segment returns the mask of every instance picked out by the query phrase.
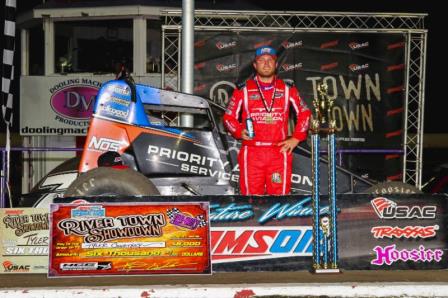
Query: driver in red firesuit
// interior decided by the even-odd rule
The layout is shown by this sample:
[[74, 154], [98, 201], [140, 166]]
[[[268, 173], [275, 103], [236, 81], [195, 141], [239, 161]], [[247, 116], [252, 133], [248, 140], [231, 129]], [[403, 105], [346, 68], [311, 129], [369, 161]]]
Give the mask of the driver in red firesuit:
[[[223, 119], [224, 124], [230, 133], [237, 139], [242, 139], [242, 145], [238, 157], [240, 172], [240, 194], [245, 195], [280, 195], [289, 194], [291, 189], [292, 157], [292, 151], [300, 142], [306, 139], [311, 112], [301, 98], [296, 87], [288, 84], [276, 76], [277, 60], [277, 54], [274, 48], [266, 46], [256, 50], [253, 66], [256, 72], [254, 77], [246, 81], [242, 87], [234, 90]], [[296, 125], [292, 136], [288, 136], [288, 126], [289, 112], [291, 105], [295, 111], [296, 117]], [[247, 122], [252, 122], [254, 136], [251, 138], [250, 127], [251, 123]]]

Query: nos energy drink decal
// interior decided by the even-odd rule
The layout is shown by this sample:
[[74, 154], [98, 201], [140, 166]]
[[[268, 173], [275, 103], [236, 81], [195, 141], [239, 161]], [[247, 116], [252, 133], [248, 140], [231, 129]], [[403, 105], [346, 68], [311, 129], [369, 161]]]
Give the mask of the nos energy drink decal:
[[120, 81], [114, 81], [107, 84], [102, 88], [98, 94], [95, 109], [95, 115], [101, 116], [127, 122], [131, 113], [131, 90], [129, 86], [124, 82]]

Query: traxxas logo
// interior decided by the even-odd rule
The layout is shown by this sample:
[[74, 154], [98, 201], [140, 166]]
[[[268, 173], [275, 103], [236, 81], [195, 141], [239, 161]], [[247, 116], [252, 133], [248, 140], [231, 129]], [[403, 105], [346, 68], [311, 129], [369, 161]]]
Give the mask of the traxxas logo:
[[383, 219], [391, 219], [395, 218], [404, 219], [414, 219], [412, 218], [421, 219], [434, 219], [436, 214], [437, 206], [400, 206], [391, 200], [383, 197], [378, 197], [371, 201], [371, 205], [378, 216]]

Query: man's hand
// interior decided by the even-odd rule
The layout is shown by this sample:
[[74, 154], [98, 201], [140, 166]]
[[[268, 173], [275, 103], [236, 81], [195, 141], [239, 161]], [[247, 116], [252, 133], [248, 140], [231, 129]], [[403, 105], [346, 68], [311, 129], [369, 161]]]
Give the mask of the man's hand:
[[248, 133], [249, 132], [245, 129], [242, 130], [241, 138], [244, 140], [250, 140], [253, 139], [249, 137]]
[[298, 145], [300, 141], [292, 136], [284, 141], [277, 144], [278, 146], [282, 146], [280, 152], [287, 152], [289, 155], [293, 150]]

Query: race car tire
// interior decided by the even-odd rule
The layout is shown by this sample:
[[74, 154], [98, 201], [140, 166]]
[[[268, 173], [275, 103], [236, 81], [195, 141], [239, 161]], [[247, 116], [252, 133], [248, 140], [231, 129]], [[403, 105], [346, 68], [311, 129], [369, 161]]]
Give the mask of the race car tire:
[[64, 194], [64, 197], [89, 196], [94, 195], [127, 195], [131, 196], [150, 195], [159, 195], [160, 193], [151, 181], [142, 174], [131, 169], [116, 169], [109, 167], [99, 167], [80, 175], [67, 189]]
[[401, 182], [393, 181], [389, 181], [391, 182], [383, 182], [372, 186], [365, 190], [365, 193], [369, 193], [381, 195], [384, 194], [408, 194], [421, 193], [423, 192], [416, 187], [412, 185]]

